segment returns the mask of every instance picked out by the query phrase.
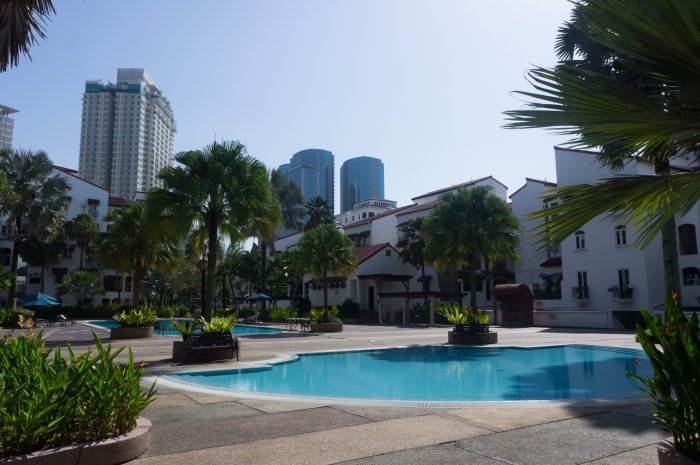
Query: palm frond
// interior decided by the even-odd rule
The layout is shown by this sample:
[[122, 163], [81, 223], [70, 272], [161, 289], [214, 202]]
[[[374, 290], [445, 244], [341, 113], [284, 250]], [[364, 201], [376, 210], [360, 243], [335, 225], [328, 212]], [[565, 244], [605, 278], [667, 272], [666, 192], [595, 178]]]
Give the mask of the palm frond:
[[31, 60], [30, 48], [41, 39], [46, 39], [45, 26], [51, 14], [55, 13], [52, 0], [8, 0], [0, 3], [0, 72], [4, 72], [10, 67], [18, 65], [20, 56], [24, 55]]

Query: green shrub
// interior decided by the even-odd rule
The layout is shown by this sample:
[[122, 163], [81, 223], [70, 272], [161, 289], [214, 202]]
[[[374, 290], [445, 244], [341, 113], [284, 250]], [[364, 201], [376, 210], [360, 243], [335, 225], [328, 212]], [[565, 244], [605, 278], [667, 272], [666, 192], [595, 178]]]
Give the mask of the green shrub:
[[20, 316], [27, 318], [34, 316], [34, 312], [27, 310], [20, 310], [14, 311], [10, 309], [0, 309], [0, 327], [17, 328], [19, 324], [19, 320]]
[[[655, 421], [672, 434], [676, 448], [684, 455], [695, 461], [700, 461], [700, 390], [697, 385], [700, 378], [700, 329], [696, 312], [688, 320], [684, 315], [676, 293], [666, 296], [665, 309], [665, 322], [651, 315], [646, 308], [642, 308], [641, 312], [649, 332], [637, 324], [637, 336], [642, 347], [649, 358], [653, 369], [653, 377], [644, 378], [629, 372], [627, 373], [644, 385], [647, 389], [642, 389], [650, 398], [655, 410]], [[661, 345], [661, 351], [656, 345]]]
[[491, 316], [484, 311], [480, 309], [474, 310], [468, 309], [466, 314], [467, 318], [467, 322], [471, 324], [486, 325], [491, 322]]
[[215, 312], [214, 316], [228, 316], [232, 315], [237, 314], [237, 310], [234, 307], [230, 306], [223, 309], [217, 309]]
[[200, 319], [201, 324], [202, 332], [208, 333], [217, 332], [229, 332], [235, 327], [236, 323], [237, 315], [235, 314], [227, 317], [214, 317], [208, 323], [205, 319]]
[[360, 314], [360, 307], [358, 303], [349, 298], [348, 297], [341, 305], [339, 309], [339, 315], [343, 320], [352, 318], [354, 319], [359, 318]]
[[114, 315], [113, 319], [120, 323], [121, 327], [140, 327], [151, 326], [156, 322], [157, 318], [156, 311], [145, 306], [142, 310], [133, 309], [129, 312], [124, 312]]
[[295, 316], [288, 307], [279, 307], [281, 308], [269, 309], [269, 317], [270, 321], [283, 322], [287, 319]]
[[156, 314], [158, 318], [173, 318], [176, 314], [177, 312], [175, 308], [171, 306], [162, 306], [155, 309]]
[[140, 385], [143, 370], [135, 365], [131, 351], [127, 363], [116, 363], [115, 358], [124, 348], [112, 351], [110, 345], [103, 346], [93, 332], [95, 350], [76, 357], [71, 349], [67, 347], [68, 359], [63, 357], [59, 348], [52, 350], [46, 348], [41, 336], [14, 338], [8, 335], [1, 342], [0, 363], [0, 456], [16, 455], [79, 442], [96, 441], [124, 434], [132, 430], [141, 411], [150, 403], [155, 392], [154, 386], [144, 392]]
[[202, 320], [179, 320], [171, 319], [171, 325], [180, 335], [185, 342], [188, 339], [189, 335], [193, 333], [196, 329], [200, 328], [202, 324]]
[[443, 316], [450, 324], [455, 325], [464, 325], [468, 323], [467, 314], [464, 310], [460, 305], [450, 304], [441, 304], [436, 309], [437, 313]]
[[338, 315], [339, 311], [336, 305], [333, 305], [329, 308], [317, 308], [311, 309], [311, 318], [312, 322], [317, 323], [342, 322]]

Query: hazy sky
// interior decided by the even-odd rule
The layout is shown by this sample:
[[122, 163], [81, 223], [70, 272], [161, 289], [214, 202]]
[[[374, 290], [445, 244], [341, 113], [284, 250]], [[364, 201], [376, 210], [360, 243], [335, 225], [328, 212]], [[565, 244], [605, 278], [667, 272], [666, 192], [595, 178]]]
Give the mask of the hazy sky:
[[550, 66], [555, 62], [553, 47], [557, 29], [569, 16], [572, 5], [564, 0], [386, 0], [252, 1], [202, 0], [194, 3], [176, 0], [54, 0], [58, 12], [47, 28], [48, 39], [32, 50], [32, 59], [0, 75], [0, 103], [19, 109], [15, 116], [14, 147], [44, 149], [56, 164], [78, 168], [82, 96], [85, 79], [115, 80], [118, 67], [144, 67], [170, 100], [178, 125], [174, 151], [202, 148], [215, 138], [240, 140], [254, 156], [273, 168], [288, 161], [292, 154], [306, 148], [323, 148], [335, 153], [337, 213], [340, 165], [349, 158], [365, 155], [381, 158], [385, 165], [385, 193], [388, 198], [406, 205], [410, 198], [435, 189], [490, 175], [507, 185], [511, 194], [524, 183], [524, 177], [555, 179], [553, 146], [566, 140], [539, 130], [504, 130], [502, 112], [523, 105], [510, 91], [530, 89], [523, 74], [533, 65]]

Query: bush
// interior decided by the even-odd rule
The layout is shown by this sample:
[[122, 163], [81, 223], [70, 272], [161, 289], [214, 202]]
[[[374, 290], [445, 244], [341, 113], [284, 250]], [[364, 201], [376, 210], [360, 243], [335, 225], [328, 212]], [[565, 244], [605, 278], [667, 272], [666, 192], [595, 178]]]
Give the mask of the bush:
[[157, 319], [156, 311], [145, 306], [142, 310], [133, 309], [129, 312], [124, 312], [114, 315], [113, 319], [120, 323], [121, 327], [144, 327], [153, 325]]
[[10, 309], [0, 309], [0, 327], [17, 328], [19, 324], [20, 317], [24, 317], [26, 318], [34, 316], [34, 312], [27, 310], [22, 310], [14, 311]]
[[175, 316], [177, 312], [175, 308], [171, 306], [162, 306], [155, 309], [155, 310], [157, 317], [162, 318], [171, 318]]
[[358, 303], [349, 298], [348, 297], [341, 305], [339, 309], [339, 315], [343, 320], [348, 319], [355, 319], [359, 318], [360, 314], [360, 307]]
[[[653, 378], [644, 378], [629, 372], [627, 373], [647, 387], [643, 390], [650, 398], [655, 410], [655, 421], [672, 434], [676, 448], [684, 455], [695, 461], [700, 461], [700, 391], [697, 384], [700, 379], [700, 330], [697, 313], [693, 313], [690, 320], [685, 317], [677, 295], [673, 293], [666, 297], [665, 308], [665, 322], [651, 315], [645, 307], [640, 310], [648, 327], [648, 331], [637, 324], [637, 336], [642, 347], [649, 358], [653, 369]], [[657, 349], [656, 344], [661, 345], [661, 350]]]
[[104, 347], [93, 333], [96, 350], [76, 357], [68, 346], [68, 359], [63, 358], [59, 348], [52, 350], [46, 348], [41, 336], [12, 338], [9, 334], [3, 338], [0, 354], [0, 456], [16, 455], [79, 442], [96, 441], [121, 435], [132, 430], [141, 411], [147, 407], [155, 393], [154, 386], [143, 392], [140, 385], [143, 370], [135, 365], [131, 351], [127, 362], [123, 364], [113, 360], [124, 348], [112, 352], [110, 344]]
[[306, 297], [296, 297], [294, 300], [294, 307], [299, 315], [304, 315], [309, 314], [312, 308], [310, 300]]
[[214, 312], [214, 316], [228, 316], [233, 315], [238, 313], [236, 309], [230, 306], [223, 309], [218, 309]]
[[291, 311], [288, 307], [279, 307], [281, 308], [269, 309], [269, 317], [270, 321], [283, 322], [289, 318], [293, 318], [294, 316]]
[[336, 305], [333, 305], [329, 308], [325, 308], [311, 309], [311, 319], [313, 323], [327, 323], [334, 322], [341, 323], [342, 321], [338, 316], [339, 311]]
[[236, 323], [237, 315], [235, 314], [225, 317], [214, 317], [208, 322], [202, 318], [198, 321], [202, 322], [200, 324], [203, 333], [212, 333], [229, 332], [235, 327]]

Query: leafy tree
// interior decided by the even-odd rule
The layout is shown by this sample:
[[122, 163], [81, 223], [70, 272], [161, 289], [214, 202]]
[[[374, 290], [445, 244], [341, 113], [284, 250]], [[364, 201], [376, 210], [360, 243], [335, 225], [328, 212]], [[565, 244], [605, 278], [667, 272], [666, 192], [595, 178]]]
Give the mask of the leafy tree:
[[321, 225], [332, 224], [334, 223], [333, 212], [332, 206], [329, 205], [326, 200], [319, 196], [317, 196], [306, 202], [305, 207], [307, 211], [307, 221], [304, 228], [307, 231]]
[[410, 263], [421, 269], [421, 280], [423, 292], [428, 292], [428, 285], [425, 274], [425, 256], [424, 251], [426, 246], [427, 240], [426, 234], [423, 227], [424, 220], [421, 216], [420, 218], [415, 218], [398, 227], [400, 233], [403, 233], [405, 237], [397, 242], [396, 247], [399, 251], [399, 254], [404, 263]]
[[238, 239], [243, 231], [249, 231], [255, 218], [263, 218], [270, 205], [271, 190], [266, 168], [262, 163], [247, 154], [245, 147], [237, 141], [211, 144], [203, 149], [178, 153], [175, 158], [179, 166], [165, 167], [160, 174], [165, 188], [152, 190], [148, 195], [160, 208], [164, 215], [183, 232], [201, 226], [207, 231], [207, 261], [208, 265], [205, 302], [203, 313], [205, 319], [211, 319], [211, 306], [214, 297], [217, 259], [217, 247], [211, 246], [218, 243], [219, 234]]
[[83, 261], [84, 251], [93, 241], [97, 239], [99, 232], [99, 226], [93, 217], [88, 213], [80, 213], [66, 224], [66, 231], [68, 239], [75, 241], [76, 246], [80, 248], [80, 253], [79, 270], [83, 272]]
[[11, 210], [13, 206], [16, 201], [16, 197], [7, 179], [7, 176], [4, 172], [0, 171], [0, 214], [5, 213]]
[[108, 215], [106, 220], [111, 223], [107, 233], [103, 237], [98, 246], [98, 259], [102, 265], [121, 272], [133, 271], [132, 296], [133, 305], [138, 306], [139, 302], [142, 282], [148, 270], [172, 271], [177, 264], [180, 253], [178, 246], [178, 237], [167, 224], [158, 217], [151, 204], [147, 202], [131, 202], [125, 207], [119, 208]]
[[560, 30], [558, 51], [563, 61], [552, 69], [536, 68], [528, 73], [536, 91], [519, 93], [533, 100], [522, 110], [507, 112], [510, 128], [549, 128], [573, 137], [569, 144], [576, 147], [600, 147], [599, 161], [614, 168], [629, 160], [655, 167], [657, 176], [629, 176], [605, 179], [595, 185], [563, 187], [547, 195], [558, 195], [568, 201], [532, 217], [545, 220], [539, 229], [541, 246], [562, 240], [599, 215], [624, 214], [641, 231], [634, 245], [645, 248], [660, 231], [664, 245], [665, 279], [667, 290], [678, 289], [678, 266], [673, 263], [675, 244], [674, 215], [687, 213], [700, 198], [699, 172], [671, 174], [668, 165], [678, 155], [689, 153], [698, 158], [700, 146], [696, 113], [700, 107], [700, 70], [697, 52], [700, 40], [695, 32], [700, 28], [700, 4], [691, 0], [631, 2], [623, 0], [576, 2], [573, 19]]
[[518, 221], [510, 211], [505, 201], [491, 193], [491, 188], [487, 186], [477, 186], [470, 189], [461, 188], [456, 191], [445, 194], [440, 197], [441, 203], [437, 205], [426, 219], [424, 225], [427, 241], [425, 252], [426, 258], [434, 263], [440, 271], [453, 274], [458, 265], [463, 265], [469, 268], [470, 300], [471, 308], [476, 308], [477, 271], [484, 261], [488, 267], [500, 259], [518, 260], [518, 238], [516, 231], [519, 227]]
[[64, 279], [63, 283], [59, 284], [58, 291], [61, 295], [69, 294], [74, 297], [79, 305], [86, 303], [91, 300], [93, 296], [104, 292], [101, 277], [87, 271], [70, 272]]
[[352, 254], [353, 242], [336, 229], [335, 224], [323, 224], [305, 232], [297, 246], [299, 250], [299, 257], [307, 271], [311, 273], [314, 278], [323, 280], [324, 309], [328, 307], [328, 285], [327, 281], [329, 273], [349, 273], [357, 267], [357, 258]]
[[303, 197], [299, 188], [296, 184], [288, 180], [284, 174], [277, 170], [273, 169], [270, 173], [270, 181], [273, 192], [280, 206], [281, 212], [281, 223], [282, 227], [297, 231], [303, 229], [305, 211], [304, 206]]
[[[20, 241], [29, 234], [46, 237], [55, 237], [62, 228], [69, 201], [67, 197], [70, 187], [63, 177], [52, 174], [53, 164], [44, 151], [32, 152], [21, 149], [13, 150], [0, 150], [0, 170], [7, 178], [8, 183], [12, 189], [14, 198], [12, 204], [6, 207], [8, 217], [7, 222], [10, 227], [11, 238], [13, 245], [9, 271], [14, 275], [17, 269]], [[15, 288], [15, 281], [13, 276], [8, 295], [8, 301], [13, 302]]]
[[29, 51], [30, 47], [37, 44], [40, 39], [46, 39], [44, 26], [51, 14], [55, 13], [52, 0], [9, 0], [0, 4], [0, 43], [0, 72], [4, 72], [10, 67], [18, 65], [20, 56], [24, 55], [31, 60]]
[[41, 267], [41, 292], [45, 292], [46, 267], [58, 261], [65, 252], [67, 247], [65, 232], [61, 230], [55, 235], [48, 235], [30, 234], [23, 238], [19, 245], [20, 254], [26, 262], [32, 266], [37, 266]]

